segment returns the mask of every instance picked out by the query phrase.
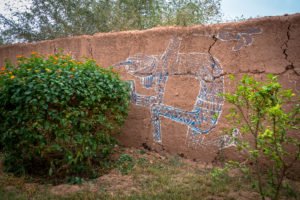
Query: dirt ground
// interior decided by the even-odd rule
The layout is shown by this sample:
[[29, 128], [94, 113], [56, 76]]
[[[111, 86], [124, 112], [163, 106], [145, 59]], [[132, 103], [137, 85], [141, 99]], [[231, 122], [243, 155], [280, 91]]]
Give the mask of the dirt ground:
[[[169, 154], [162, 155], [155, 152], [143, 149], [127, 148], [123, 148], [119, 147], [117, 151], [113, 156], [118, 164], [106, 174], [98, 178], [84, 181], [80, 184], [75, 185], [66, 183], [57, 185], [45, 184], [38, 183], [28, 177], [17, 177], [3, 172], [3, 167], [1, 167], [0, 178], [0, 199], [205, 199], [216, 200], [221, 199], [236, 200], [255, 200], [261, 198], [254, 188], [250, 178], [246, 176], [237, 169], [230, 169], [225, 172], [224, 168], [220, 168], [207, 163], [203, 163], [197, 162], [177, 156], [167, 155]], [[283, 199], [300, 199], [300, 182], [292, 181], [288, 183], [296, 190], [290, 191], [283, 191]], [[123, 162], [119, 162], [122, 157], [130, 158]]]

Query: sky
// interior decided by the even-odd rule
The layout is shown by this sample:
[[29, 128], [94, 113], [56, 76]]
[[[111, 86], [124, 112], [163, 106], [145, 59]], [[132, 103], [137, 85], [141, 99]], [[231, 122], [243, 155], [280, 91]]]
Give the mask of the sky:
[[[270, 16], [287, 14], [300, 13], [300, 0], [221, 0], [221, 8], [224, 15], [224, 20], [230, 20], [243, 15], [245, 18], [261, 16]], [[9, 14], [8, 10], [5, 10], [5, 3], [9, 3], [11, 5], [17, 6], [17, 7], [26, 5], [27, 0], [0, 0], [0, 14]]]
[[269, 16], [282, 15], [287, 14], [300, 13], [300, 0], [222, 0], [221, 7], [224, 14], [224, 18], [227, 19], [233, 19], [236, 17], [241, 17], [242, 15], [246, 18], [260, 16]]

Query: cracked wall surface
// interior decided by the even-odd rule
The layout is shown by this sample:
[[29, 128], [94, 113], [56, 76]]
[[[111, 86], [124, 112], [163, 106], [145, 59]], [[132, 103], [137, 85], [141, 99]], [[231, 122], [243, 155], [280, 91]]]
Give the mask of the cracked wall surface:
[[[128, 118], [119, 137], [120, 142], [125, 145], [138, 147], [143, 146], [161, 152], [167, 152], [206, 162], [210, 162], [214, 160], [220, 147], [231, 147], [230, 139], [224, 137], [224, 129], [229, 127], [225, 117], [231, 107], [225, 102], [222, 106], [217, 121], [204, 124], [206, 116], [198, 117], [192, 113], [199, 105], [203, 110], [204, 104], [208, 109], [217, 110], [213, 99], [205, 96], [207, 102], [201, 103], [199, 99], [204, 90], [211, 95], [217, 86], [211, 85], [211, 80], [223, 80], [222, 88], [227, 92], [232, 92], [238, 83], [229, 79], [229, 75], [235, 75], [237, 80], [245, 74], [250, 74], [260, 80], [264, 80], [266, 74], [272, 73], [277, 75], [284, 88], [289, 88], [299, 95], [300, 89], [300, 14], [290, 15], [291, 16], [268, 17], [237, 23], [228, 23], [205, 26], [156, 28], [143, 31], [130, 31], [114, 33], [99, 33], [92, 36], [80, 36], [26, 44], [17, 44], [0, 47], [0, 66], [4, 64], [5, 59], [9, 59], [16, 63], [16, 55], [29, 56], [32, 50], [45, 55], [55, 53], [63, 49], [64, 53], [71, 53], [75, 58], [82, 59], [86, 57], [95, 59], [99, 65], [106, 67], [116, 65], [123, 79], [133, 81], [136, 94], [143, 95], [144, 107], [135, 102], [132, 103]], [[144, 71], [130, 70], [128, 63], [134, 64], [133, 60], [140, 60], [136, 67], [147, 66]], [[198, 124], [200, 128], [206, 126], [211, 128], [207, 133], [198, 135]], [[146, 66], [149, 59], [150, 55], [155, 65]], [[159, 121], [159, 139], [154, 134]], [[214, 66], [220, 66], [220, 73], [214, 73]], [[169, 41], [180, 40], [180, 45], [173, 44]], [[127, 62], [127, 67], [120, 67], [123, 60]], [[226, 149], [233, 156], [235, 155], [230, 148]], [[211, 72], [212, 77], [204, 77]], [[204, 89], [205, 84], [212, 89]]]

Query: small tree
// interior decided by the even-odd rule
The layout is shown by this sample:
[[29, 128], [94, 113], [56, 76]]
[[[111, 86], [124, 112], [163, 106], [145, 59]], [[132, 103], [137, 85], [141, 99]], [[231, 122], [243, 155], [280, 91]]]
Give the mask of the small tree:
[[[256, 176], [258, 184], [258, 190], [263, 200], [268, 196], [275, 200], [279, 199], [280, 192], [282, 188], [283, 181], [286, 177], [288, 172], [296, 161], [300, 159], [300, 144], [299, 135], [291, 130], [300, 128], [296, 126], [299, 124], [299, 104], [291, 101], [292, 97], [296, 95], [290, 90], [283, 90], [275, 75], [269, 75], [266, 82], [261, 82], [257, 81], [247, 75], [241, 80], [236, 90], [233, 94], [226, 93], [225, 97], [228, 102], [235, 106], [227, 117], [236, 125], [240, 126], [240, 132], [245, 135], [250, 135], [253, 140], [247, 141], [238, 140], [238, 148], [247, 153], [249, 159], [254, 163], [254, 168], [250, 169]], [[261, 163], [268, 161], [265, 167]]]

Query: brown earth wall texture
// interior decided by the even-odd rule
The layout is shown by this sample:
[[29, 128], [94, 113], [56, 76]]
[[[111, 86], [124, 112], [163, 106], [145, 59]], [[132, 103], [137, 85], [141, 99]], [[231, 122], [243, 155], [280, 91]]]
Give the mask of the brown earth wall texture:
[[252, 74], [260, 81], [269, 73], [276, 74], [285, 88], [291, 88], [298, 96], [300, 89], [300, 13], [291, 16], [269, 17], [236, 23], [229, 23], [205, 26], [156, 28], [143, 31], [130, 31], [114, 33], [101, 33], [90, 36], [83, 36], [66, 38], [27, 44], [18, 44], [0, 47], [0, 67], [6, 58], [15, 61], [17, 55], [29, 56], [34, 51], [44, 54], [52, 54], [62, 49], [67, 53], [71, 53], [76, 58], [88, 57], [96, 60], [98, 64], [104, 67], [115, 66], [120, 73], [124, 80], [131, 80], [133, 89], [132, 96], [132, 102], [129, 115], [119, 139], [121, 143], [127, 146], [143, 147], [162, 152], [166, 152], [205, 162], [212, 162], [215, 158], [220, 147], [230, 156], [236, 156], [230, 139], [224, 137], [224, 130], [230, 127], [225, 117], [229, 112], [230, 106], [216, 94], [220, 92], [230, 92], [234, 90], [237, 81], [230, 80], [229, 75], [234, 74], [239, 79], [245, 74]]

